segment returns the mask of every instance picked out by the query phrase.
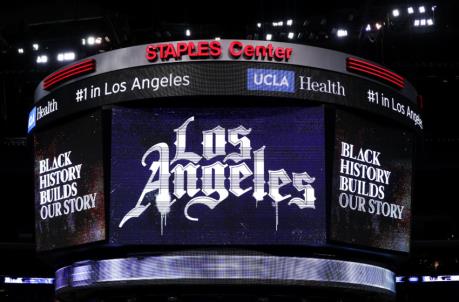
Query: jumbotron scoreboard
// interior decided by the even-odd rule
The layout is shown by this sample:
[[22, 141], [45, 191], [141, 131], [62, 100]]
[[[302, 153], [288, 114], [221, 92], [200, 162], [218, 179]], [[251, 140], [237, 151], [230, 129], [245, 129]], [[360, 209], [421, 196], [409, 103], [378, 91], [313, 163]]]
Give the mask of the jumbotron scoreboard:
[[[284, 261], [311, 261], [301, 255], [328, 251], [341, 261], [352, 251], [359, 257], [366, 254], [397, 256], [406, 254], [410, 249], [413, 155], [415, 137], [422, 132], [423, 125], [414, 88], [404, 77], [381, 65], [359, 57], [335, 51], [302, 45], [264, 41], [230, 40], [201, 40], [155, 43], [120, 49], [86, 58], [64, 67], [45, 78], [36, 89], [34, 106], [29, 115], [28, 132], [33, 136], [35, 159], [35, 217], [37, 251], [53, 260], [56, 255], [71, 254], [73, 259], [86, 260], [91, 251], [110, 250], [114, 256], [117, 250], [157, 254], [163, 251], [178, 251], [208, 248], [219, 251], [231, 249], [286, 255]], [[353, 283], [364, 284], [367, 288], [394, 292], [393, 274], [383, 262], [380, 266], [350, 262], [376, 271], [370, 274], [381, 274], [380, 285], [366, 279]], [[65, 267], [58, 271], [58, 291], [73, 289], [70, 274], [79, 267], [64, 259]], [[226, 251], [217, 258], [202, 258], [202, 265], [215, 265], [215, 269], [224, 269]], [[257, 274], [236, 275], [243, 279], [257, 280]], [[136, 280], [153, 277], [139, 271]], [[289, 276], [269, 276], [270, 283]], [[272, 258], [258, 257], [269, 264]], [[123, 258], [106, 260], [135, 261]], [[310, 279], [302, 275], [293, 279]]]

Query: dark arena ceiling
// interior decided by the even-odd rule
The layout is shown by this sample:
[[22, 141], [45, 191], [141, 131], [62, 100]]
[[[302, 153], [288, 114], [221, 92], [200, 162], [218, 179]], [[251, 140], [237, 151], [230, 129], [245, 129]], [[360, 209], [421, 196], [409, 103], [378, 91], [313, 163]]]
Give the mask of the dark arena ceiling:
[[52, 275], [52, 270], [36, 259], [34, 243], [33, 174], [33, 161], [30, 141], [27, 137], [27, 117], [32, 106], [35, 87], [47, 75], [71, 61], [115, 49], [152, 42], [197, 39], [236, 39], [281, 41], [322, 47], [350, 53], [385, 65], [406, 77], [418, 91], [424, 120], [424, 135], [418, 138], [414, 179], [412, 253], [400, 269], [404, 274], [459, 274], [459, 198], [457, 192], [459, 169], [459, 128], [458, 123], [459, 101], [456, 90], [459, 84], [459, 49], [457, 41], [459, 37], [458, 17], [459, 3], [455, 1], [281, 1], [250, 1], [234, 2], [188, 1], [183, 3], [151, 1], [147, 2], [127, 1], [72, 1], [3, 1], [0, 10], [0, 176], [1, 182], [0, 256], [0, 274], [31, 274]]

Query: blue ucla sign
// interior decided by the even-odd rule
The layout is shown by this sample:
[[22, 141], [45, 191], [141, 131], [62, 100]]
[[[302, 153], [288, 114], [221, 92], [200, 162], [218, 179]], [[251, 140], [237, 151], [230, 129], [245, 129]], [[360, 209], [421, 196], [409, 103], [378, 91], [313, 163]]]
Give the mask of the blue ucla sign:
[[247, 89], [250, 90], [273, 91], [288, 92], [295, 93], [295, 72], [293, 71], [282, 70], [264, 69], [249, 68], [247, 71]]
[[30, 132], [34, 127], [35, 129], [36, 123], [36, 107], [33, 107], [29, 114], [28, 119], [28, 131], [26, 132], [30, 133]]

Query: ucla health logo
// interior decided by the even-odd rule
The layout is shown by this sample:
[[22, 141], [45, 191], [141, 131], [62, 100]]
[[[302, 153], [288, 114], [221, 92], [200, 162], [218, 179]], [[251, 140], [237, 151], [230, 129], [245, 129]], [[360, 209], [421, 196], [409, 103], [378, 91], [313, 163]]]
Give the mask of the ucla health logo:
[[28, 134], [36, 125], [36, 107], [35, 107], [30, 111], [29, 115], [28, 120]]
[[250, 90], [273, 91], [288, 92], [295, 92], [295, 71], [280, 70], [264, 69], [259, 69], [249, 68], [247, 71], [247, 89]]

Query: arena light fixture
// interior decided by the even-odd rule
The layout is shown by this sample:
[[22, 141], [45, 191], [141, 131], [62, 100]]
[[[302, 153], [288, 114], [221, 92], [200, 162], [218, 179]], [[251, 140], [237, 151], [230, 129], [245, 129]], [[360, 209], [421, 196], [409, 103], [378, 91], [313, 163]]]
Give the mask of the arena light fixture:
[[422, 282], [455, 282], [459, 281], [459, 275], [441, 275], [437, 276], [422, 276]]
[[73, 52], [66, 52], [64, 53], [59, 53], [57, 56], [57, 60], [60, 62], [67, 61], [71, 61], [75, 60], [76, 56], [77, 55]]
[[266, 36], [266, 40], [271, 40], [272, 38], [272, 34], [269, 34], [269, 32]]
[[101, 37], [89, 36], [86, 38], [82, 38], [81, 43], [82, 41], [82, 45], [86, 45], [91, 46], [97, 44], [102, 44], [103, 38]]
[[345, 29], [338, 29], [336, 34], [338, 38], [339, 37], [340, 38], [348, 36], [348, 31]]
[[294, 35], [294, 33], [293, 32], [289, 32], [288, 35], [288, 39], [293, 39]]
[[190, 29], [186, 29], [185, 34], [187, 37], [191, 36], [191, 30]]
[[91, 36], [90, 35], [87, 39], [87, 44], [90, 45], [94, 45], [95, 43], [95, 37]]
[[408, 280], [410, 282], [418, 282], [419, 280], [419, 278], [415, 276], [411, 276], [413, 277], [409, 277]]
[[410, 14], [413, 14], [414, 12], [414, 11], [413, 7], [408, 7], [407, 11], [409, 15]]
[[11, 277], [5, 276], [4, 279], [4, 283], [7, 284], [45, 284], [52, 285], [54, 282], [54, 278], [45, 278], [25, 277]]
[[399, 9], [393, 9], [392, 12], [393, 17], [397, 17], [401, 14], [400, 13]]
[[426, 9], [425, 11], [425, 6], [419, 6], [418, 11], [419, 9], [419, 13], [425, 13]]
[[39, 64], [44, 64], [48, 62], [48, 58], [47, 55], [41, 55], [37, 56], [36, 62]]
[[76, 54], [75, 56], [75, 52], [67, 52], [63, 54], [63, 57], [64, 61], [71, 61], [75, 60]]

